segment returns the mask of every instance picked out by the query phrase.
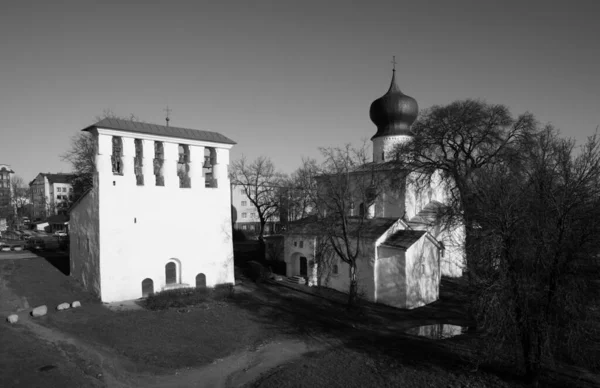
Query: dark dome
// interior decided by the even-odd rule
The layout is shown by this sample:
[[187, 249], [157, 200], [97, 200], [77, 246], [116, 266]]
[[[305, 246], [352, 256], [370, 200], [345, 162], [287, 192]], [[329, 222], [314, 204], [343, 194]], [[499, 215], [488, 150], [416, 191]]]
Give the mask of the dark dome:
[[370, 119], [377, 127], [377, 132], [371, 139], [383, 136], [404, 135], [413, 135], [410, 129], [412, 123], [416, 120], [418, 113], [418, 105], [415, 99], [402, 93], [396, 83], [395, 78], [395, 71], [394, 69], [390, 87], [386, 94], [376, 100], [371, 104], [370, 111]]

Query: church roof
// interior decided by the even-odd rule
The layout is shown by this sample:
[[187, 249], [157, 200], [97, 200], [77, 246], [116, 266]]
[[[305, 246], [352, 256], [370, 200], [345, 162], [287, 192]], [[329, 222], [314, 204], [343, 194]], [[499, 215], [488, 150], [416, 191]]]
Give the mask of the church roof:
[[387, 92], [381, 97], [377, 99], [371, 104], [369, 113], [371, 121], [377, 126], [377, 133], [370, 139], [372, 140], [377, 137], [401, 135], [412, 136], [410, 127], [417, 117], [418, 113], [418, 105], [415, 99], [402, 93], [396, 82], [394, 69], [390, 86]]
[[[363, 224], [360, 226], [361, 230], [361, 236], [367, 239], [376, 239], [382, 236], [397, 220], [397, 218], [373, 218], [371, 219], [362, 219]], [[318, 221], [316, 216], [309, 216], [309, 217], [289, 223], [286, 234], [292, 234], [315, 235], [320, 234], [319, 230], [323, 228], [321, 223]], [[361, 217], [348, 217], [350, 226], [358, 227], [361, 221]]]
[[426, 232], [418, 230], [399, 230], [386, 239], [382, 244], [404, 249], [406, 250], [422, 237]]
[[431, 201], [420, 211], [412, 218], [406, 223], [412, 227], [424, 226], [423, 225], [429, 226], [437, 222], [440, 215], [440, 211], [443, 206], [440, 202], [436, 201]]
[[236, 144], [234, 141], [219, 133], [215, 132], [161, 125], [111, 118], [106, 118], [82, 130], [89, 131], [94, 128], [103, 128], [121, 131], [132, 132], [160, 136], [186, 139], [191, 140], [203, 141], [226, 144]]

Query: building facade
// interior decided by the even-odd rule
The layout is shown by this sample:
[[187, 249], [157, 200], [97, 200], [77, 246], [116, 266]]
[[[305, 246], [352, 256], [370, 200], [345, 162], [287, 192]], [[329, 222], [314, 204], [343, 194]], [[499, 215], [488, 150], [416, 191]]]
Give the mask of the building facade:
[[158, 291], [183, 287], [202, 287], [234, 282], [232, 231], [230, 204], [230, 184], [228, 175], [229, 151], [235, 143], [219, 133], [142, 123], [125, 120], [106, 119], [84, 129], [97, 139], [96, 170], [93, 187], [71, 207], [69, 227], [71, 262], [71, 275], [80, 281], [84, 287], [107, 302], [139, 298]]
[[[411, 126], [418, 116], [418, 104], [413, 98], [402, 93], [396, 83], [394, 71], [388, 92], [372, 103], [370, 109], [370, 118], [377, 128], [376, 134], [372, 137], [373, 161], [352, 171], [348, 176], [349, 186], [357, 185], [365, 174], [376, 174], [370, 176], [395, 176], [371, 201], [364, 202], [364, 197], [351, 199], [357, 205], [348, 209], [350, 222], [360, 222], [363, 229], [360, 241], [351, 241], [352, 244], [361, 244], [360, 255], [357, 261], [357, 276], [360, 293], [368, 300], [401, 308], [414, 308], [436, 301], [439, 296], [439, 286], [442, 275], [456, 277], [461, 276], [464, 262], [464, 229], [460, 226], [448, 228], [441, 224], [437, 213], [449, 201], [448, 188], [436, 174], [426, 188], [415, 184], [415, 175], [399, 171], [394, 175], [393, 159], [397, 145], [412, 141]], [[284, 240], [284, 259], [286, 263], [286, 275], [304, 277], [310, 285], [318, 284], [348, 293], [350, 267], [334, 254], [324, 255], [321, 247], [323, 234], [318, 221], [307, 218], [290, 224]], [[316, 181], [321, 189], [327, 180], [340, 178], [325, 176]]]
[[[260, 230], [260, 221], [256, 207], [252, 203], [246, 193], [245, 189], [241, 186], [231, 185], [231, 186], [231, 205], [233, 225], [234, 229], [243, 231], [246, 235], [258, 234]], [[278, 231], [280, 222], [279, 210], [269, 217], [265, 225], [264, 235], [269, 235]], [[278, 191], [279, 187], [274, 187], [273, 190]]]
[[39, 173], [34, 180], [29, 183], [31, 196], [31, 205], [32, 218], [41, 220], [51, 216], [67, 212], [73, 200], [73, 190], [72, 181], [75, 175], [60, 173]]

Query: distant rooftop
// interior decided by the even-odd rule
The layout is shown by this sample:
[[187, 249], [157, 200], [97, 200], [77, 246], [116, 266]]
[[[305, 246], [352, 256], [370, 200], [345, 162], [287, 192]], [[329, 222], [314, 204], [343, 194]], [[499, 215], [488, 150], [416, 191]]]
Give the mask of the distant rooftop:
[[103, 128], [116, 130], [154, 135], [159, 136], [170, 137], [226, 144], [237, 144], [233, 141], [220, 133], [200, 130], [161, 125], [111, 118], [106, 118], [90, 126], [83, 129], [83, 131], [89, 131], [94, 128]]

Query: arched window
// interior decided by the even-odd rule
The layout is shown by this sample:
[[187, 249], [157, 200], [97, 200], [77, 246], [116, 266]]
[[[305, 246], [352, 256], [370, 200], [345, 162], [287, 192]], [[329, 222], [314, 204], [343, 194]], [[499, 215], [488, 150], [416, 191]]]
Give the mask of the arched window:
[[134, 165], [136, 180], [137, 185], [144, 185], [143, 166], [143, 144], [141, 139], [134, 139], [135, 148], [135, 152]]
[[153, 280], [149, 278], [147, 278], [142, 281], [142, 297], [146, 297], [154, 293]]
[[155, 141], [154, 144], [154, 173], [156, 180], [156, 186], [164, 186], [164, 178], [162, 169], [164, 162], [164, 150], [162, 142]]
[[204, 161], [203, 170], [205, 178], [205, 187], [210, 188], [217, 188], [217, 182], [214, 176], [214, 167], [217, 162], [216, 150], [211, 147], [206, 147], [204, 150]]
[[179, 152], [178, 163], [177, 168], [177, 172], [179, 179], [179, 184], [180, 188], [191, 188], [191, 182], [189, 176], [189, 169], [190, 155], [189, 146], [185, 144], [180, 144], [178, 148]]
[[206, 286], [206, 278], [205, 274], [201, 273], [196, 276], [196, 288], [205, 288]]
[[112, 170], [113, 174], [118, 175], [123, 175], [123, 165], [122, 161], [123, 151], [122, 141], [121, 137], [113, 136], [112, 139], [112, 156], [111, 154]]
[[165, 268], [166, 284], [168, 285], [177, 283], [177, 264], [174, 262], [170, 262], [166, 264]]

